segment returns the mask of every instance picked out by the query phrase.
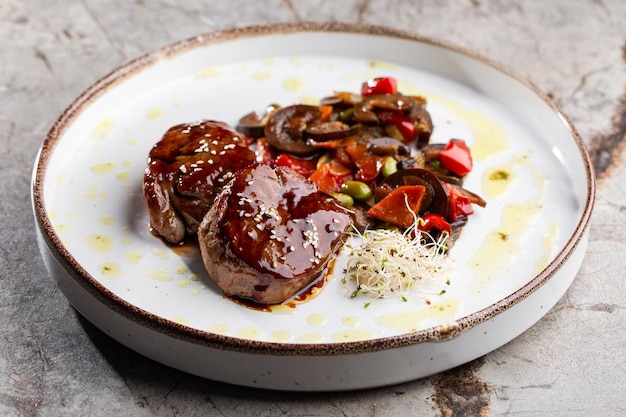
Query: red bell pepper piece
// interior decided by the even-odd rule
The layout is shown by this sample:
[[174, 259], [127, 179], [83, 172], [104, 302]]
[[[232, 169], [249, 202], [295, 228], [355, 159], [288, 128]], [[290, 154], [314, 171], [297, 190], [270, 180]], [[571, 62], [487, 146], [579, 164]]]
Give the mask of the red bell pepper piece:
[[414, 223], [416, 214], [421, 206], [425, 191], [425, 186], [421, 185], [408, 185], [401, 186], [393, 190], [386, 196], [367, 211], [368, 215], [372, 217], [403, 228], [408, 228]]
[[372, 78], [368, 80], [362, 84], [361, 93], [362, 96], [376, 95], [381, 94], [396, 94], [398, 90], [397, 89], [397, 80], [393, 77], [380, 77], [378, 78]]
[[446, 146], [440, 153], [439, 160], [442, 166], [457, 175], [462, 177], [471, 171], [473, 164], [470, 150], [464, 140], [458, 139], [451, 139]]
[[309, 179], [317, 185], [320, 190], [328, 194], [340, 192], [341, 185], [351, 177], [351, 171], [334, 160], [329, 162], [321, 165], [310, 175]]
[[450, 221], [454, 222], [460, 217], [466, 217], [474, 213], [473, 208], [471, 201], [468, 197], [461, 194], [456, 190], [456, 188], [444, 183], [448, 190], [449, 194], [450, 210], [448, 216]]
[[428, 213], [420, 217], [422, 220], [419, 224], [417, 229], [428, 232], [434, 229], [442, 231], [446, 231], [449, 233], [451, 230], [451, 226], [442, 216], [435, 213]]
[[288, 167], [292, 169], [302, 175], [308, 178], [317, 168], [317, 157], [311, 158], [305, 158], [297, 157], [287, 153], [282, 153], [276, 158], [275, 165], [278, 166]]
[[405, 115], [400, 112], [392, 113], [392, 114], [383, 120], [384, 123], [394, 125], [402, 135], [405, 143], [409, 143], [415, 140], [416, 128], [415, 123], [409, 116]]
[[357, 170], [355, 175], [356, 179], [367, 183], [376, 179], [378, 176], [383, 165], [383, 161], [381, 157], [373, 154], [369, 152], [366, 145], [359, 144], [355, 144], [345, 148], [345, 151], [349, 156]]

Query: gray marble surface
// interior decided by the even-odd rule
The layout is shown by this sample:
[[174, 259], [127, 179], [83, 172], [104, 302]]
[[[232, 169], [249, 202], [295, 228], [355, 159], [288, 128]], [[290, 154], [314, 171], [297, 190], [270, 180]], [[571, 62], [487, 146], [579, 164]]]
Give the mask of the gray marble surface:
[[[437, 1], [350, 0], [334, 1], [268, 0], [262, 2], [147, 0], [1, 0], [0, 5], [0, 158], [3, 174], [0, 191], [0, 415], [7, 416], [275, 416], [454, 416], [553, 416], [626, 415], [626, 287], [624, 278], [626, 239], [624, 222], [626, 173], [624, 167], [626, 128], [626, 4], [623, 0]], [[170, 43], [205, 32], [247, 25], [301, 20], [360, 22], [392, 26], [439, 38], [470, 48], [512, 68], [551, 95], [576, 125], [590, 149], [598, 175], [598, 195], [590, 229], [590, 243], [581, 270], [564, 298], [537, 324], [509, 344], [465, 366], [426, 379], [385, 388], [357, 392], [305, 394], [261, 391], [225, 385], [190, 376], [146, 359], [111, 340], [74, 311], [47, 274], [37, 249], [30, 200], [30, 174], [39, 146], [55, 119], [76, 96], [105, 73], [137, 56]]]

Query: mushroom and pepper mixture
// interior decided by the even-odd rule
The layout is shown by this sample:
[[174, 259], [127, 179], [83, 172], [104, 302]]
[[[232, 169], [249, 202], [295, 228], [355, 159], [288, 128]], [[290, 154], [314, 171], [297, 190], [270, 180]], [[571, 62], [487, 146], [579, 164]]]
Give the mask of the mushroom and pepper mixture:
[[[234, 130], [223, 122], [206, 120], [172, 127], [150, 152], [143, 186], [153, 231], [171, 243], [181, 242], [185, 236], [197, 236], [205, 263], [213, 278], [226, 294], [247, 298], [260, 303], [280, 303], [292, 297], [320, 276], [327, 261], [339, 251], [349, 234], [351, 222], [356, 234], [364, 238], [364, 246], [353, 247], [346, 274], [356, 283], [355, 295], [364, 291], [380, 296], [402, 292], [424, 278], [421, 269], [436, 275], [443, 254], [449, 249], [473, 210], [473, 205], [485, 206], [485, 200], [463, 188], [463, 177], [473, 169], [470, 150], [463, 140], [454, 138], [443, 144], [429, 144], [433, 126], [424, 97], [401, 95], [394, 77], [373, 78], [363, 83], [360, 94], [336, 92], [316, 105], [268, 106], [263, 116], [252, 112], [242, 117]], [[295, 259], [293, 252], [312, 250], [286, 241], [315, 230], [316, 241], [329, 242], [323, 253], [304, 254], [297, 259], [311, 259], [311, 268], [282, 260]], [[264, 230], [274, 232], [277, 224], [290, 225], [282, 236], [256, 233]], [[292, 209], [285, 211], [280, 195], [291, 202]], [[273, 188], [272, 198], [261, 198], [262, 193]], [[252, 204], [247, 212], [240, 206], [249, 200]], [[243, 202], [244, 190], [234, 191], [237, 184], [249, 194]], [[242, 225], [233, 228], [232, 214]], [[249, 249], [273, 247], [273, 252]], [[277, 263], [285, 261], [286, 272]], [[389, 283], [400, 276], [398, 284]], [[261, 213], [274, 213], [269, 218]]]
[[405, 230], [419, 217], [419, 230], [438, 235], [443, 231], [449, 235], [446, 244], [450, 247], [461, 228], [473, 212], [473, 204], [485, 206], [485, 201], [477, 195], [463, 188], [463, 177], [472, 170], [472, 159], [470, 151], [464, 140], [454, 138], [443, 144], [430, 144], [429, 140], [433, 130], [433, 123], [426, 109], [426, 100], [418, 96], [407, 96], [398, 92], [396, 79], [392, 77], [370, 79], [362, 84], [361, 93], [337, 92], [332, 96], [322, 99], [319, 106], [298, 104], [282, 108], [270, 104], [265, 115], [249, 114], [241, 118], [236, 130], [255, 139], [257, 160], [272, 165], [289, 167], [317, 184], [320, 190], [334, 197], [343, 205], [356, 212], [356, 228], [362, 230], [386, 224]]
[[471, 152], [464, 140], [453, 138], [442, 144], [429, 144], [433, 126], [424, 98], [398, 93], [396, 78], [391, 77], [368, 79], [362, 86], [360, 94], [337, 92], [332, 96], [322, 99], [319, 106], [297, 104], [283, 108], [271, 104], [262, 118], [252, 112], [239, 121], [237, 130], [255, 139], [257, 159], [271, 165], [289, 167], [313, 181], [320, 189], [353, 211], [354, 230], [361, 243], [350, 247], [349, 258], [343, 282], [354, 284], [352, 295], [367, 294], [377, 297], [401, 296], [405, 300], [408, 291], [417, 288], [423, 290], [434, 282], [433, 289], [442, 281], [441, 271], [446, 252], [451, 248], [473, 210], [473, 204], [483, 207], [487, 204], [481, 197], [463, 188], [463, 177], [473, 170]]

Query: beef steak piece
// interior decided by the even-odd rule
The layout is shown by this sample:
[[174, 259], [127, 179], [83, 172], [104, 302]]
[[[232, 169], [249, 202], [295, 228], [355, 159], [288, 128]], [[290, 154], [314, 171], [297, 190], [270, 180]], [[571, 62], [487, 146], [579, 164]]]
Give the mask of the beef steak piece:
[[222, 189], [199, 227], [198, 238], [204, 263], [209, 275], [226, 294], [249, 299], [262, 304], [276, 304], [288, 300], [310, 284], [324, 272], [329, 262], [341, 247], [351, 226], [351, 213], [338, 204], [336, 200], [321, 192], [314, 183], [288, 168], [282, 167], [273, 168], [267, 165], [256, 164], [238, 171], [230, 183]]
[[152, 231], [172, 243], [178, 243], [188, 234], [195, 234], [202, 219], [213, 203], [214, 198], [221, 187], [235, 171], [256, 162], [255, 153], [247, 147], [242, 137], [233, 129], [223, 122], [204, 120], [198, 122], [173, 126], [164, 135], [161, 140], [154, 145], [149, 154], [147, 165], [144, 175], [143, 190], [148, 209]]

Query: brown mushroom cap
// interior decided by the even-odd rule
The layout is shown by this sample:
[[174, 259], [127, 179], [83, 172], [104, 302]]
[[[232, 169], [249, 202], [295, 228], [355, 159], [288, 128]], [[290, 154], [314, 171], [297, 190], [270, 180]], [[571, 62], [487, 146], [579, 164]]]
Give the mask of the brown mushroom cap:
[[316, 106], [298, 104], [282, 108], [274, 112], [269, 119], [264, 129], [264, 133], [267, 141], [271, 146], [280, 151], [289, 152], [295, 155], [303, 156], [312, 154], [316, 152], [316, 148], [308, 144], [304, 138], [303, 133], [307, 125], [320, 118], [322, 114], [321, 110]]

